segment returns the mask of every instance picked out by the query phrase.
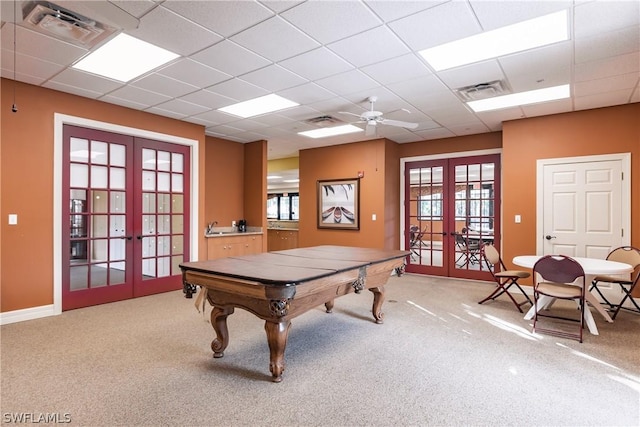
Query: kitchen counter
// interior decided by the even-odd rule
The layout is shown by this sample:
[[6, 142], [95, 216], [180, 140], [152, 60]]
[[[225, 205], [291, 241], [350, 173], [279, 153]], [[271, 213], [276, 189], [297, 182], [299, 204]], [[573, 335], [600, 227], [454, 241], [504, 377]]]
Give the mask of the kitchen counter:
[[205, 237], [210, 238], [229, 237], [234, 236], [257, 235], [262, 235], [263, 233], [262, 227], [247, 227], [247, 232], [238, 232], [235, 227], [214, 227], [211, 232], [205, 232]]

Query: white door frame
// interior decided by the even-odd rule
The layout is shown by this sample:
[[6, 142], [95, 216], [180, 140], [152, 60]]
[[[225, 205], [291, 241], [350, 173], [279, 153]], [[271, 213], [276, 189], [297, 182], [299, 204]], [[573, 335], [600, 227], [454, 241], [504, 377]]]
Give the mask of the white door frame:
[[624, 178], [622, 181], [622, 207], [621, 207], [623, 235], [622, 237], [623, 245], [630, 245], [631, 231], [631, 153], [617, 153], [615, 154], [598, 155], [545, 159], [540, 159], [537, 161], [536, 206], [536, 255], [543, 255], [544, 249], [543, 235], [545, 231], [544, 228], [544, 167], [548, 165], [576, 163], [586, 163], [606, 161], [621, 161], [622, 171]]

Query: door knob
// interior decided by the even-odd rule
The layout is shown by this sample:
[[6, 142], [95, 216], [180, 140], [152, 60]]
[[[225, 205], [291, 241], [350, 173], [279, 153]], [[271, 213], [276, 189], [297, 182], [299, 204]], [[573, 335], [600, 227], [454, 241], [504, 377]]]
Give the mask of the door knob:
[[556, 237], [557, 236], [546, 235], [545, 238], [547, 240], [555, 239]]

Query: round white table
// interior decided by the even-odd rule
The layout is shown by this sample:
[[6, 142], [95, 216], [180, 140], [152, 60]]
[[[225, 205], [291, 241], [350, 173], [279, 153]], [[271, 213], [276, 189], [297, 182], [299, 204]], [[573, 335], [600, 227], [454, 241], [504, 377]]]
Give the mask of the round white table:
[[[590, 286], [594, 276], [599, 275], [623, 275], [620, 277], [627, 277], [633, 271], [633, 267], [629, 264], [601, 259], [578, 257], [571, 257], [581, 265], [585, 273], [585, 286]], [[585, 300], [600, 313], [604, 317], [606, 321], [612, 323], [613, 320], [594, 295], [590, 292], [585, 292]], [[519, 266], [529, 268], [533, 268], [534, 264], [543, 256], [535, 255], [525, 255], [513, 257], [513, 263]], [[585, 310], [585, 321], [591, 333], [598, 336], [598, 330], [590, 310]], [[548, 307], [553, 303], [554, 299], [542, 296], [538, 304], [538, 310]], [[526, 320], [532, 319], [535, 313], [535, 304], [525, 315]]]

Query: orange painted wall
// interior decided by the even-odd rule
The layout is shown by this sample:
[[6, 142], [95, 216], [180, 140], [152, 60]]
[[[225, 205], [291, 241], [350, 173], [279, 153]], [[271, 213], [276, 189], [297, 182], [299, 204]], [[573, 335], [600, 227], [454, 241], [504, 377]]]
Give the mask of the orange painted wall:
[[[507, 261], [520, 254], [536, 254], [536, 168], [538, 159], [596, 155], [631, 152], [631, 225], [632, 229], [631, 244], [640, 248], [640, 104], [635, 104], [597, 109], [507, 122], [503, 124], [503, 151], [502, 155], [503, 175], [503, 256]], [[513, 220], [515, 214], [522, 214], [522, 222], [516, 225]]]
[[266, 179], [267, 173], [267, 141], [257, 141], [244, 145], [244, 183], [243, 187], [244, 205], [244, 215], [237, 219], [247, 219], [247, 227], [262, 227], [265, 232], [263, 236], [263, 251], [267, 251], [266, 225], [267, 207], [267, 183]]
[[[364, 142], [311, 149], [301, 151], [299, 159], [300, 197], [299, 246], [304, 247], [327, 244], [378, 248], [389, 247], [393, 237], [388, 242], [385, 233], [387, 208], [394, 210], [399, 206], [392, 200], [387, 201], [387, 175], [385, 153], [388, 144], [383, 138]], [[364, 176], [360, 181], [359, 230], [317, 229], [317, 181], [353, 178], [357, 178], [358, 171], [364, 171]], [[372, 220], [372, 214], [376, 214], [376, 221]]]
[[[200, 171], [204, 171], [206, 151], [203, 127], [82, 97], [21, 83], [15, 83], [18, 112], [12, 113], [14, 81], [2, 79], [0, 83], [1, 94], [0, 101], [0, 239], [0, 310], [4, 312], [53, 304], [53, 167], [54, 113], [58, 113], [187, 138], [199, 141], [200, 157], [197, 161]], [[203, 201], [206, 187], [205, 173], [200, 173], [199, 198]], [[200, 230], [205, 227], [204, 202], [199, 205]], [[7, 218], [10, 213], [18, 214], [18, 225], [7, 225]], [[205, 241], [203, 237], [198, 240], [200, 254], [205, 252]]]
[[[209, 166], [204, 170], [206, 184], [205, 199], [205, 224], [216, 221], [218, 227], [230, 227], [233, 221], [240, 219], [244, 214], [244, 199], [243, 192], [237, 190], [244, 187], [245, 178], [244, 173], [245, 162], [244, 157], [244, 144], [206, 136], [206, 164], [215, 166]], [[206, 253], [200, 253], [200, 259], [206, 259]]]

